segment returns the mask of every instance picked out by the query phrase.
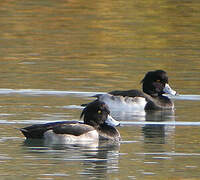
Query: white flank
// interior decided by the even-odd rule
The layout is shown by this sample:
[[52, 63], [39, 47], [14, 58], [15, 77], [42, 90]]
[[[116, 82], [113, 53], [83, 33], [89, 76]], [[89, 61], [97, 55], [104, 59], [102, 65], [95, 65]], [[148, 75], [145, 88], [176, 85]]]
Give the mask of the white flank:
[[145, 106], [147, 102], [144, 97], [127, 97], [119, 96], [115, 96], [108, 94], [104, 94], [100, 96], [99, 99], [100, 100], [106, 103], [111, 110], [114, 109], [119, 109], [121, 111], [133, 111], [144, 110]]
[[50, 142], [52, 144], [83, 144], [89, 144], [93, 142], [98, 142], [99, 138], [98, 132], [96, 130], [90, 131], [79, 136], [76, 136], [68, 134], [57, 134], [52, 131], [54, 130], [50, 130], [44, 133], [44, 137], [46, 142]]

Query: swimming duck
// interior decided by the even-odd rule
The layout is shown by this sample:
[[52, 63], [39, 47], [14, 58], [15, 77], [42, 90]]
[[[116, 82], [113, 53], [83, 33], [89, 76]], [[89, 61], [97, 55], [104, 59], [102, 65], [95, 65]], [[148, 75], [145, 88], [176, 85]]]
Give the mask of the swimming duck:
[[173, 103], [168, 97], [163, 95], [164, 94], [176, 95], [176, 91], [175, 91], [169, 86], [168, 81], [168, 77], [166, 72], [162, 70], [154, 70], [156, 71], [151, 71], [146, 73], [146, 74], [141, 82], [142, 83], [143, 91], [138, 90], [134, 90], [120, 91], [121, 90], [114, 91], [104, 94], [99, 94], [95, 95], [99, 100], [105, 102], [109, 107], [111, 111], [112, 109], [113, 108], [117, 108], [123, 110], [156, 110], [167, 109], [171, 109], [175, 108]]
[[120, 140], [120, 135], [118, 131], [115, 127], [119, 125], [119, 122], [115, 120], [110, 116], [110, 112], [108, 107], [103, 101], [95, 100], [87, 105], [83, 110], [81, 114], [81, 118], [83, 117], [84, 121], [83, 123], [76, 121], [68, 121], [54, 122], [43, 124], [37, 124], [22, 128], [20, 130], [27, 139], [44, 139], [52, 142], [59, 143], [69, 143], [90, 142], [97, 141], [100, 139], [118, 141]]

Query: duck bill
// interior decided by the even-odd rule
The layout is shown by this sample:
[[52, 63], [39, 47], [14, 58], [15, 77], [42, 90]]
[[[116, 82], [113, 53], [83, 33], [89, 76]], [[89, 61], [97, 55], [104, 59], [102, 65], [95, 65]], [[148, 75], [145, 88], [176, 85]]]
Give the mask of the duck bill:
[[113, 117], [112, 119], [112, 116], [108, 115], [107, 120], [105, 122], [106, 124], [114, 127], [120, 125], [120, 122], [116, 121]]
[[173, 90], [169, 85], [170, 84], [166, 84], [164, 89], [163, 90], [166, 94], [175, 95], [177, 94], [176, 91]]

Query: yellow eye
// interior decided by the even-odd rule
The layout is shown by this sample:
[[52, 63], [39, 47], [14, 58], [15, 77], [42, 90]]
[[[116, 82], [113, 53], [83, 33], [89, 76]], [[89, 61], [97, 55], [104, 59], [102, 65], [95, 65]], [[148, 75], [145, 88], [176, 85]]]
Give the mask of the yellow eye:
[[160, 82], [159, 78], [157, 81], [156, 79], [156, 82]]
[[100, 110], [98, 110], [98, 114], [101, 114], [103, 112]]

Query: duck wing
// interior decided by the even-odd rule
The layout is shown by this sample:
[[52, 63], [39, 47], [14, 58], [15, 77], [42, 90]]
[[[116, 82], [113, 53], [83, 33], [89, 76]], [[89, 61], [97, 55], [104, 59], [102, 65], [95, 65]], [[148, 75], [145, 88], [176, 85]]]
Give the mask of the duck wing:
[[131, 97], [142, 97], [146, 98], [146, 94], [139, 90], [129, 90], [125, 91], [115, 90], [117, 91], [112, 91], [108, 93], [115, 96], [121, 96], [126, 97], [124, 96]]
[[39, 139], [43, 138], [45, 132], [52, 129], [56, 128], [58, 125], [58, 127], [69, 124], [69, 125], [72, 124], [79, 124], [79, 122], [75, 121], [63, 121], [59, 122], [55, 122], [43, 124], [37, 124], [22, 128], [20, 130], [26, 138]]
[[88, 133], [90, 131], [95, 130], [93, 127], [85, 124], [76, 123], [74, 124], [63, 124], [53, 127], [53, 132], [57, 134], [68, 134], [76, 136], [79, 136], [85, 133]]

